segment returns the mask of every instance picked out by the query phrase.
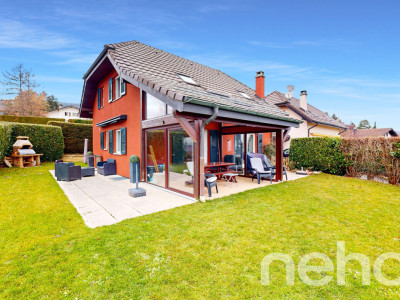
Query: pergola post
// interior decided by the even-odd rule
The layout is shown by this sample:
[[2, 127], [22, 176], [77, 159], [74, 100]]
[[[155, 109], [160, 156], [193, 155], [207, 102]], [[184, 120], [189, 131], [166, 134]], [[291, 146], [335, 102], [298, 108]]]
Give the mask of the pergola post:
[[283, 179], [283, 130], [280, 129], [276, 131], [276, 181], [282, 181]]
[[197, 139], [197, 141], [193, 143], [194, 151], [194, 174], [193, 178], [194, 188], [194, 198], [197, 199], [201, 198], [204, 194], [204, 184], [201, 183], [204, 182], [204, 158], [202, 162], [201, 159], [201, 154], [200, 156], [201, 151], [200, 147], [202, 146], [200, 142], [200, 128], [202, 121], [200, 120], [195, 120], [194, 123], [194, 129], [196, 133]]

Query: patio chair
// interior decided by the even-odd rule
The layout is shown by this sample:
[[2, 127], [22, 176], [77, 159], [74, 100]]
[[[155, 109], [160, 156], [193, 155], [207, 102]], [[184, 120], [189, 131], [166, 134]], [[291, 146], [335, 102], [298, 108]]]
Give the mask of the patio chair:
[[216, 187], [216, 191], [218, 194], [217, 178], [214, 174], [208, 173], [210, 174], [205, 174], [205, 185], [207, 186], [208, 192], [208, 196], [210, 197], [212, 196], [211, 192], [211, 188], [214, 186]]
[[116, 163], [115, 159], [107, 159], [107, 161], [98, 162], [97, 164], [97, 168], [98, 174], [100, 174], [106, 176], [111, 175], [115, 175], [116, 173]]
[[57, 181], [68, 181], [68, 182], [72, 180], [81, 179], [81, 167], [79, 166], [75, 166], [74, 163], [70, 162], [56, 162], [55, 165], [55, 174]]
[[191, 181], [186, 181], [187, 184], [193, 184], [194, 165], [194, 162], [192, 161], [190, 161], [186, 163], [187, 169], [186, 169], [182, 172], [190, 176], [191, 176]]
[[258, 184], [259, 184], [262, 179], [266, 178], [270, 179], [270, 183], [272, 184], [272, 176], [273, 178], [272, 168], [268, 170], [265, 170], [262, 162], [261, 158], [257, 157], [252, 157], [251, 159], [250, 157], [251, 166], [251, 170], [253, 174], [252, 178], [252, 182], [257, 176]]

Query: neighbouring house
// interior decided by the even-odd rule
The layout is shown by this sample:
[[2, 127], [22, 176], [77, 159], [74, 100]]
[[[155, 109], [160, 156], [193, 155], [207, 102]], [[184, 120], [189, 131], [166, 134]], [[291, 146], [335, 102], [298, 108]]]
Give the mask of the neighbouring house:
[[47, 113], [47, 117], [52, 118], [63, 118], [67, 121], [70, 119], [80, 119], [79, 114], [80, 103], [68, 103], [60, 102], [59, 105], [59, 109]]
[[[134, 154], [141, 158], [141, 179], [151, 184], [196, 198], [204, 199], [204, 188], [205, 166], [217, 162], [232, 161], [233, 166], [241, 175], [246, 176], [246, 153], [262, 150], [262, 144], [268, 142], [273, 134], [276, 144], [276, 180], [282, 180], [283, 164], [283, 140], [292, 127], [298, 127], [302, 121], [291, 117], [273, 104], [264, 102], [264, 77], [260, 71], [256, 80], [257, 87], [256, 92], [251, 88], [220, 71], [135, 41], [106, 45], [84, 76], [84, 83], [79, 117], [93, 118], [93, 151], [104, 159], [115, 158], [118, 174], [129, 178], [129, 157]], [[259, 137], [262, 142], [259, 148]]]
[[278, 106], [292, 118], [303, 121], [298, 128], [292, 128], [287, 139], [285, 140], [284, 147], [286, 149], [290, 147], [290, 142], [292, 138], [313, 137], [322, 137], [326, 136], [335, 137], [339, 137], [341, 132], [346, 130], [346, 125], [339, 121], [334, 119], [327, 114], [313, 106], [307, 102], [307, 91], [300, 91], [300, 99], [292, 97], [288, 99], [282, 92], [275, 91], [265, 97], [266, 103], [272, 103]]
[[375, 137], [384, 137], [386, 138], [395, 137], [399, 136], [397, 132], [391, 128], [380, 128], [362, 129], [358, 129], [354, 126], [350, 126], [348, 130], [344, 132], [343, 132], [339, 135], [344, 138], [354, 138]]

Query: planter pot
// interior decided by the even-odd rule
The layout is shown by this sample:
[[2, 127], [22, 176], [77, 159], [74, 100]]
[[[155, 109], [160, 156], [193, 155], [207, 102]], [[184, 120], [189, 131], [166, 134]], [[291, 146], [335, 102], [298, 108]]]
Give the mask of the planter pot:
[[131, 183], [135, 183], [136, 181], [136, 176], [137, 178], [137, 179], [140, 183], [140, 162], [130, 162], [130, 181]]
[[87, 156], [88, 162], [88, 166], [91, 167], [95, 167], [95, 156], [93, 155], [89, 155], [91, 156]]

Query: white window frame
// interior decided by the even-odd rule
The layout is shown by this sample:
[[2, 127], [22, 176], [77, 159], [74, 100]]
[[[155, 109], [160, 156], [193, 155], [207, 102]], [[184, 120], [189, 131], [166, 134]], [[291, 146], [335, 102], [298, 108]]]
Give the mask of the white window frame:
[[[110, 78], [108, 81], [108, 101], [109, 103], [113, 101], [114, 87], [115, 89], [113, 82], [113, 80], [110, 81]], [[111, 99], [110, 96], [110, 89], [111, 91]], [[111, 85], [110, 87], [110, 83], [111, 81]]]
[[115, 85], [114, 83], [115, 89], [115, 96], [116, 100], [120, 98], [121, 96], [121, 79], [118, 75], [115, 79]]
[[[126, 84], [122, 78], [120, 80], [120, 91], [121, 97], [126, 94]], [[124, 86], [124, 92], [122, 92], [122, 86]]]
[[247, 94], [243, 92], [239, 91], [240, 94], [244, 97], [248, 99], [251, 99], [251, 97]]
[[115, 153], [113, 153], [119, 155], [121, 154], [121, 150], [122, 136], [121, 129], [117, 129], [119, 130], [115, 130]]
[[196, 82], [189, 76], [181, 74], [177, 74], [184, 82], [190, 84], [198, 86], [200, 85]]

